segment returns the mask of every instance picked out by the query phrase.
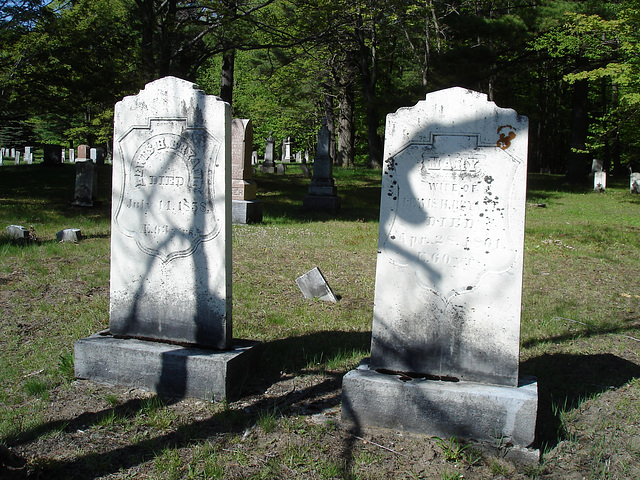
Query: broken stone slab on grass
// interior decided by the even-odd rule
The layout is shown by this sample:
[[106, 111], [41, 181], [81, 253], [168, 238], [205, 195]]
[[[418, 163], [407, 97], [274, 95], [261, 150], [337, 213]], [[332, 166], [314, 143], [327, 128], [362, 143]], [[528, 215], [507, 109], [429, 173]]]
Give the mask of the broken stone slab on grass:
[[29, 238], [29, 230], [23, 226], [15, 225], [10, 225], [6, 227], [6, 233], [9, 238], [14, 239], [25, 239], [25, 240]]
[[58, 242], [78, 242], [82, 239], [81, 230], [76, 228], [68, 228], [60, 231], [56, 233], [56, 238]]
[[305, 298], [318, 298], [324, 301], [328, 301], [333, 303], [337, 303], [337, 299], [330, 287], [324, 276], [318, 267], [314, 267], [313, 269], [297, 278], [295, 279], [296, 283], [302, 292]]

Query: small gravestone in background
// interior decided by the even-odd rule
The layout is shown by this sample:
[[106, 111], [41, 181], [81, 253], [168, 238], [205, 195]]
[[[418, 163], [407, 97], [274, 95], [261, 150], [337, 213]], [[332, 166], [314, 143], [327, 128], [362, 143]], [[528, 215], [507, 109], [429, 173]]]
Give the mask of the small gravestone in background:
[[275, 141], [272, 135], [273, 133], [271, 131], [269, 136], [265, 142], [265, 150], [264, 163], [260, 166], [260, 170], [264, 173], [275, 173], [276, 170], [275, 165]]
[[322, 126], [318, 135], [317, 151], [313, 166], [313, 174], [308, 193], [303, 200], [303, 207], [305, 210], [320, 211], [327, 211], [335, 214], [339, 209], [341, 200], [337, 193], [337, 189], [332, 174], [333, 162], [329, 154], [329, 131], [326, 122], [326, 117], [322, 121]]
[[97, 178], [96, 167], [93, 161], [87, 157], [89, 150], [88, 145], [80, 145], [78, 148], [78, 156], [75, 163], [76, 172], [75, 183], [75, 189], [74, 198], [70, 205], [84, 207], [92, 207], [96, 206], [97, 192]]
[[217, 97], [206, 94], [194, 84], [174, 77], [166, 77], [150, 83], [137, 95], [126, 97], [114, 107], [114, 131], [109, 330], [78, 341], [75, 345], [76, 376], [100, 382], [142, 388], [177, 397], [196, 397], [219, 401], [237, 395], [247, 376], [256, 351], [256, 343], [233, 340], [231, 310], [231, 121], [230, 106]]
[[105, 148], [101, 147], [97, 147], [97, 154], [96, 163], [99, 165], [104, 165], [105, 163], [106, 157], [106, 153]]
[[258, 152], [254, 150], [254, 151], [251, 152], [251, 165], [253, 166], [257, 165], [258, 161]]
[[0, 149], [0, 166], [3, 165], [4, 155], [4, 148], [2, 149]]
[[82, 238], [81, 230], [76, 228], [68, 228], [60, 231], [56, 233], [56, 238], [58, 242], [79, 242]]
[[602, 160], [597, 159], [593, 159], [592, 164], [592, 172], [594, 183], [594, 192], [599, 193], [605, 192], [606, 188], [606, 173], [604, 170], [604, 165]]
[[32, 164], [33, 162], [33, 156], [32, 147], [25, 147], [24, 159], [27, 164]]
[[71, 163], [75, 163], [75, 149], [71, 148], [70, 150], [69, 148], [69, 162]]
[[640, 193], [640, 173], [638, 172], [631, 172], [630, 175], [630, 193], [635, 194], [636, 194]]
[[256, 199], [257, 186], [253, 176], [253, 171], [251, 165], [251, 149], [253, 142], [253, 128], [250, 119], [233, 119], [231, 129], [232, 185], [232, 222], [238, 224], [245, 224], [261, 222], [263, 215], [263, 204], [261, 200]]
[[290, 136], [287, 136], [283, 141], [282, 163], [291, 163], [293, 159], [292, 154], [292, 150], [293, 142]]
[[328, 301], [333, 303], [337, 303], [337, 299], [321, 271], [318, 267], [315, 267], [308, 272], [298, 277], [295, 281], [298, 286], [305, 297], [310, 299], [317, 298], [324, 301]]
[[6, 227], [6, 234], [10, 239], [21, 240], [25, 240], [29, 239], [29, 230], [25, 227], [17, 225], [10, 225]]
[[43, 146], [44, 153], [43, 162], [46, 165], [61, 165], [62, 161], [62, 157], [61, 155], [62, 151], [62, 147], [59, 145], [51, 144], [47, 144]]
[[606, 188], [606, 172], [604, 171], [597, 171], [593, 173], [594, 181], [594, 192], [598, 193], [602, 193], [605, 192]]
[[428, 94], [425, 101], [387, 116], [371, 352], [370, 360], [343, 377], [342, 419], [363, 427], [369, 425], [444, 437], [455, 436], [527, 447], [534, 441], [537, 410], [537, 383], [532, 379], [519, 377], [519, 341], [522, 286], [528, 119], [488, 101], [485, 95], [458, 87]]
[[20, 151], [16, 151], [15, 154], [14, 161], [15, 165], [19, 165], [20, 163], [20, 155], [21, 155]]

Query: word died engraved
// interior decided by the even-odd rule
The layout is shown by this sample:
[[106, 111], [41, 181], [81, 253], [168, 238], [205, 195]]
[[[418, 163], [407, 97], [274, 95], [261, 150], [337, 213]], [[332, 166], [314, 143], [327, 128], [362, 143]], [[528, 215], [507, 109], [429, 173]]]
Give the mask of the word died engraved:
[[123, 192], [116, 216], [117, 224], [126, 235], [135, 239], [137, 245], [141, 250], [166, 262], [176, 258], [191, 255], [200, 243], [216, 236], [219, 231], [218, 219], [220, 214], [214, 206], [213, 174], [215, 166], [215, 159], [220, 144], [203, 129], [187, 128], [183, 120], [163, 121], [151, 121], [150, 127], [133, 128], [119, 143], [125, 159], [130, 158], [129, 163], [124, 166]]

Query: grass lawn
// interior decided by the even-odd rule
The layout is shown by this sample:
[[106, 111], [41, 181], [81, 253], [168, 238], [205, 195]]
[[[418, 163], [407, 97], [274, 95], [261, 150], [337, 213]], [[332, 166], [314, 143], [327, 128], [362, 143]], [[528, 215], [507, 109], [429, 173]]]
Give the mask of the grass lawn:
[[[640, 259], [640, 196], [628, 194], [628, 179], [609, 179], [610, 188], [603, 195], [565, 186], [558, 175], [530, 175], [528, 187], [520, 372], [537, 376], [540, 389], [538, 436], [543, 455], [540, 465], [519, 465], [504, 459], [505, 447], [497, 443], [492, 453], [453, 439], [421, 438], [395, 432], [356, 433], [341, 429], [339, 418], [341, 377], [368, 354], [372, 318], [381, 172], [362, 169], [334, 169], [343, 208], [338, 216], [304, 213], [300, 207], [309, 183], [295, 166], [288, 166], [286, 177], [258, 173], [258, 194], [266, 206], [263, 224], [233, 226], [233, 326], [236, 337], [259, 340], [264, 344], [260, 364], [244, 397], [237, 402], [216, 404], [198, 400], [162, 399], [139, 390], [104, 386], [73, 379], [73, 341], [108, 327], [109, 286], [110, 166], [98, 169], [100, 206], [90, 209], [72, 207], [75, 167], [0, 166], [0, 229], [14, 223], [31, 229], [37, 240], [22, 244], [0, 237], [0, 478], [185, 478], [335, 478], [358, 479], [399, 478], [640, 478], [640, 292], [636, 275]], [[341, 302], [333, 304], [303, 299], [293, 279], [315, 266], [320, 267]], [[79, 244], [55, 242], [55, 232], [69, 227], [81, 228], [84, 238]]]

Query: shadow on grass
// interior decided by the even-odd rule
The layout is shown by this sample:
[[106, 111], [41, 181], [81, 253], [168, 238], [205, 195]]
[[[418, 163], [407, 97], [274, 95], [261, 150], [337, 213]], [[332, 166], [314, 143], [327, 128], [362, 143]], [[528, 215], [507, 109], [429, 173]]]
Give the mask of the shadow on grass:
[[635, 378], [640, 377], [640, 367], [636, 364], [611, 354], [576, 355], [572, 354], [545, 354], [529, 359], [520, 364], [520, 373], [526, 375], [533, 375], [537, 377], [539, 388], [539, 403], [537, 425], [537, 438], [543, 451], [553, 448], [563, 438], [564, 432], [560, 413], [577, 407], [586, 400], [596, 395], [615, 388], [619, 388]]
[[48, 216], [63, 217], [69, 220], [80, 218], [92, 218], [96, 220], [108, 220], [110, 216], [111, 181], [112, 177], [110, 165], [98, 166], [96, 170], [99, 205], [93, 208], [71, 206], [69, 202], [74, 199], [76, 170], [75, 165], [69, 164], [53, 167], [37, 164], [12, 167], [3, 167], [0, 177], [0, 196], [4, 207], [1, 218], [6, 222], [15, 223], [12, 218], [33, 218], [37, 213], [38, 217], [33, 223], [46, 223], [52, 220]]
[[[5, 439], [4, 443], [10, 446], [17, 446], [33, 442], [53, 432], [59, 432], [63, 435], [72, 435], [76, 442], [84, 435], [93, 439], [85, 443], [98, 452], [84, 454], [70, 460], [42, 459], [13, 472], [20, 475], [7, 478], [92, 479], [134, 467], [154, 458], [165, 448], [184, 448], [194, 446], [207, 439], [215, 439], [222, 435], [239, 434], [256, 423], [261, 416], [276, 411], [283, 417], [319, 413], [340, 404], [340, 391], [345, 369], [323, 368], [319, 363], [342, 356], [352, 357], [369, 348], [371, 332], [347, 332], [325, 331], [265, 343], [263, 347], [263, 359], [255, 375], [256, 380], [248, 387], [250, 396], [244, 398], [242, 409], [225, 408], [205, 419], [182, 424], [167, 433], [101, 452], [101, 438], [110, 448], [110, 436], [86, 431], [115, 417], [115, 424], [131, 420], [145, 410], [145, 405], [154, 405], [158, 409], [180, 400], [175, 398], [164, 398], [134, 399], [117, 406], [96, 412], [83, 413], [77, 417], [49, 422], [34, 429]], [[277, 396], [266, 396], [262, 395], [273, 383], [296, 373], [321, 374], [321, 380], [304, 388], [286, 391]], [[0, 466], [0, 475], [12, 473]], [[303, 403], [304, 411], [295, 406]]]
[[272, 219], [279, 221], [303, 222], [324, 221], [335, 219], [347, 221], [377, 221], [379, 217], [381, 181], [379, 171], [364, 169], [359, 170], [343, 169], [335, 169], [337, 193], [341, 198], [341, 209], [335, 216], [328, 213], [304, 211], [302, 205], [304, 198], [307, 194], [311, 179], [303, 177], [301, 173], [293, 173], [284, 175], [266, 174], [257, 174], [255, 178], [258, 186], [258, 198], [264, 202], [265, 224]]

